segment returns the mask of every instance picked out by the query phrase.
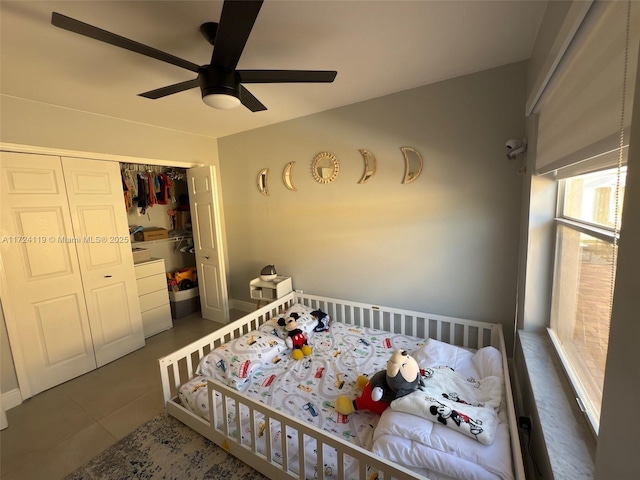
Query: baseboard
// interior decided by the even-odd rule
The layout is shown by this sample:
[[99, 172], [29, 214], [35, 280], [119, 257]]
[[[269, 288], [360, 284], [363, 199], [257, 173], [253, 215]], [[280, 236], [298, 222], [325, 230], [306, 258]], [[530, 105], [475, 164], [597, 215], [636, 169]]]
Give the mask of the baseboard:
[[1, 403], [5, 411], [17, 406], [22, 403], [22, 399], [21, 395], [20, 390], [16, 388], [8, 392], [2, 394]]
[[249, 313], [250, 312], [252, 312], [256, 310], [256, 304], [254, 303], [238, 300], [236, 300], [230, 299], [229, 303], [230, 307], [230, 309], [234, 309]]

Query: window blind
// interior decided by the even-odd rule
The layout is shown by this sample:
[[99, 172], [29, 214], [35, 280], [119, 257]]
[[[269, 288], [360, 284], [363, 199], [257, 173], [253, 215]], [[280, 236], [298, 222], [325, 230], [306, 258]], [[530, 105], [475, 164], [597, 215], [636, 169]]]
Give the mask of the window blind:
[[[557, 170], [560, 176], [574, 175], [606, 167], [616, 166], [619, 159], [621, 120], [624, 80], [635, 78], [640, 40], [640, 2], [609, 1], [595, 1], [587, 14], [551, 79], [536, 109], [539, 116], [536, 161], [536, 173], [543, 174]], [[625, 95], [624, 138], [627, 143], [634, 94], [632, 82], [627, 82]], [[629, 39], [627, 46], [627, 21], [630, 22]]]

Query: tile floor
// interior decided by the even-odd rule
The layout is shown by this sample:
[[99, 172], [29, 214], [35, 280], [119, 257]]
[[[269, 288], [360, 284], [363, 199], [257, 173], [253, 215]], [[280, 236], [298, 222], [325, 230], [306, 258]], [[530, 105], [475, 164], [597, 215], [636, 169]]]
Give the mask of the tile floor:
[[[54, 480], [63, 478], [77, 468], [151, 418], [164, 411], [157, 359], [219, 328], [220, 324], [202, 319], [198, 313], [174, 321], [174, 328], [146, 339], [146, 346], [103, 367], [32, 397], [7, 412], [9, 427], [0, 433], [0, 479], [5, 480]], [[245, 312], [230, 310], [232, 320], [242, 316]]]

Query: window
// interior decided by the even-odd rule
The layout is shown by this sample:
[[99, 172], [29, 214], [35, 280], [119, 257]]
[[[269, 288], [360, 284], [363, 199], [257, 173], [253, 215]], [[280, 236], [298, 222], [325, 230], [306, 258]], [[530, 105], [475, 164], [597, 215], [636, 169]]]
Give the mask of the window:
[[622, 209], [626, 167], [566, 178], [560, 181], [556, 235], [556, 246], [551, 313], [551, 336], [573, 383], [594, 431], [598, 431], [608, 343], [611, 307], [615, 269], [617, 238]]

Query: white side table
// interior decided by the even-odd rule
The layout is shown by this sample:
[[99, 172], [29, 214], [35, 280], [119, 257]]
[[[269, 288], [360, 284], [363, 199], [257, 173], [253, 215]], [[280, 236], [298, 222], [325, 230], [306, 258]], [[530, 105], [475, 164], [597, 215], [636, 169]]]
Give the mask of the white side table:
[[281, 297], [293, 291], [292, 284], [292, 280], [290, 276], [277, 276], [273, 281], [264, 281], [259, 278], [251, 279], [250, 286], [250, 296], [257, 301], [257, 308], [259, 308], [262, 301], [268, 303]]

